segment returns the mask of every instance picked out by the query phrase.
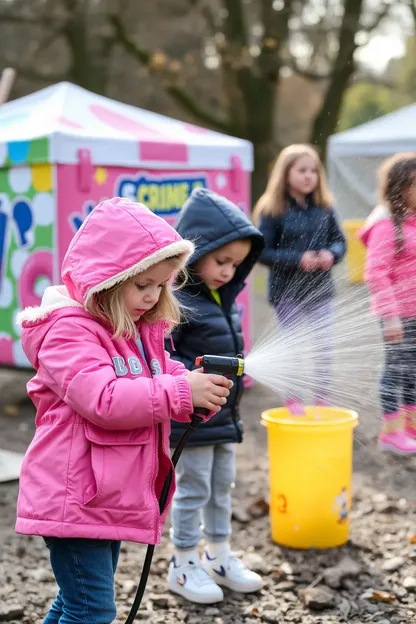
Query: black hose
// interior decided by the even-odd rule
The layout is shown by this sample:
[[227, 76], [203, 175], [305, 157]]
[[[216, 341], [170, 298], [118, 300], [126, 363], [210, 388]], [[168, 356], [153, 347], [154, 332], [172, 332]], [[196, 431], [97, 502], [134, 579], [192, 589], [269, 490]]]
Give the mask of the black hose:
[[[165, 480], [159, 499], [159, 505], [160, 515], [164, 511], [168, 497], [173, 477], [173, 469], [177, 463], [187, 442], [189, 437], [198, 426], [204, 421], [203, 417], [194, 414], [188, 427], [182, 435], [172, 456], [172, 462], [172, 466]], [[134, 600], [131, 609], [127, 618], [124, 624], [133, 624], [144, 595], [150, 571], [155, 545], [149, 544], [147, 548], [141, 576]], [[207, 414], [208, 410], [201, 409], [199, 413]]]

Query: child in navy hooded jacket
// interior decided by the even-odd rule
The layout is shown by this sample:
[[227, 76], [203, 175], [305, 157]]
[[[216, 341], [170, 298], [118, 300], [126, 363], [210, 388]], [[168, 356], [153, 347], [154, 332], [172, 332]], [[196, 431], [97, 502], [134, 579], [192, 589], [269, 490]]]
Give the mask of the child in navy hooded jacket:
[[[217, 602], [223, 599], [222, 586], [245, 592], [256, 591], [262, 587], [262, 579], [232, 554], [229, 545], [231, 510], [231, 491], [235, 476], [235, 459], [236, 443], [243, 441], [238, 404], [243, 389], [241, 377], [231, 376], [234, 385], [226, 404], [221, 411], [195, 431], [183, 453], [177, 467], [177, 493], [172, 506], [172, 539], [175, 546], [175, 553], [169, 569], [169, 589], [194, 602], [201, 603]], [[199, 188], [193, 191], [181, 212], [175, 227], [178, 232], [196, 242], [196, 250], [188, 263], [189, 277], [187, 285], [179, 293], [180, 301], [188, 310], [186, 322], [178, 327], [173, 334], [174, 351], [170, 346], [171, 358], [179, 360], [189, 369], [195, 368], [195, 357], [206, 354], [234, 357], [244, 349], [240, 314], [235, 299], [244, 287], [245, 280], [259, 256], [264, 245], [263, 237], [242, 211], [228, 200], [206, 189]], [[201, 536], [201, 511], [203, 522], [203, 532], [208, 544], [201, 564], [197, 548]], [[172, 422], [171, 444], [175, 447], [185, 428]]]

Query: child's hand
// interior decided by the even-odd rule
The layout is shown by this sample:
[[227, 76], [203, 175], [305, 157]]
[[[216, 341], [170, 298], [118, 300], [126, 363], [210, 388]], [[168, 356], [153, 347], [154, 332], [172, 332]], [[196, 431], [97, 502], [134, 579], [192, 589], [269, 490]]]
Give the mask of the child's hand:
[[399, 317], [393, 317], [384, 321], [384, 336], [386, 341], [391, 342], [402, 342], [404, 335], [403, 329], [403, 325]]
[[207, 408], [210, 412], [218, 413], [226, 402], [233, 384], [233, 382], [220, 375], [210, 374], [202, 374], [204, 369], [198, 369], [188, 373], [187, 377], [191, 388], [193, 407]]
[[329, 270], [334, 264], [334, 256], [331, 252], [326, 250], [323, 250], [318, 253], [319, 268], [323, 270]]
[[320, 265], [317, 253], [313, 251], [306, 251], [302, 256], [301, 260], [300, 265], [302, 269], [308, 272], [318, 269]]

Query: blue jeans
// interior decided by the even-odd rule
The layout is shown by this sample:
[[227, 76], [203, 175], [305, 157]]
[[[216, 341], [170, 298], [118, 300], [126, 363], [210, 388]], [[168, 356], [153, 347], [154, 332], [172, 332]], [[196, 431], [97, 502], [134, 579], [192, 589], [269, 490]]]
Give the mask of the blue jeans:
[[196, 547], [202, 535], [201, 524], [201, 513], [203, 522], [203, 531], [206, 538], [209, 542], [226, 542], [231, 534], [231, 489], [235, 480], [236, 468], [235, 462], [236, 444], [232, 443], [205, 446], [185, 448], [179, 461], [176, 470], [177, 488], [173, 499], [172, 510], [172, 529], [171, 534], [174, 545], [179, 549], [190, 550]]
[[392, 414], [398, 411], [401, 405], [414, 407], [416, 404], [416, 319], [402, 319], [404, 331], [403, 341], [399, 342], [391, 342], [385, 341], [385, 362], [380, 389], [382, 410], [384, 414]]
[[43, 624], [111, 624], [116, 617], [117, 611], [115, 601], [114, 580], [120, 549], [120, 541], [92, 539], [45, 537], [45, 541], [50, 553], [51, 564], [59, 590], [57, 597], [46, 617]]

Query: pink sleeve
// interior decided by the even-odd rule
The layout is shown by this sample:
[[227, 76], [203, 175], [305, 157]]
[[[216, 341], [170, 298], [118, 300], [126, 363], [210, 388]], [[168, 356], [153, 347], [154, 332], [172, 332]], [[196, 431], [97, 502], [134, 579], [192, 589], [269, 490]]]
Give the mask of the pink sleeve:
[[151, 379], [143, 377], [131, 379], [116, 376], [112, 360], [108, 352], [102, 345], [96, 333], [74, 318], [64, 318], [57, 321], [48, 331], [39, 354], [39, 371], [52, 390], [77, 413], [97, 425], [105, 429], [129, 429], [150, 426], [171, 419], [189, 421], [193, 410], [190, 387], [185, 375], [162, 374]]
[[[172, 359], [167, 351], [165, 351], [165, 360], [167, 373], [177, 378], [184, 375], [187, 380], [187, 375], [189, 371], [188, 371], [183, 363]], [[172, 419], [178, 421], [184, 421], [183, 417], [179, 419], [173, 414]], [[192, 412], [194, 411], [194, 407], [192, 405]], [[190, 417], [185, 420], [190, 421]]]
[[173, 360], [170, 355], [166, 350], [165, 353], [165, 361], [167, 373], [174, 376], [185, 375], [189, 372], [181, 361]]
[[372, 294], [374, 299], [375, 308], [382, 317], [392, 317], [398, 315], [397, 305], [392, 282], [392, 269], [395, 258], [395, 239], [394, 230], [391, 222], [383, 222], [374, 227], [367, 241], [367, 256], [365, 274], [365, 279]]

